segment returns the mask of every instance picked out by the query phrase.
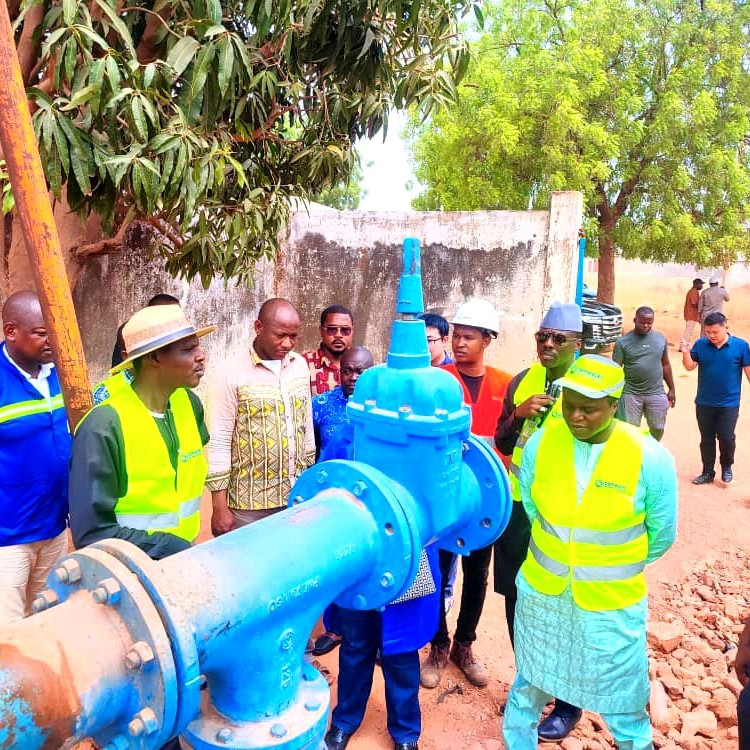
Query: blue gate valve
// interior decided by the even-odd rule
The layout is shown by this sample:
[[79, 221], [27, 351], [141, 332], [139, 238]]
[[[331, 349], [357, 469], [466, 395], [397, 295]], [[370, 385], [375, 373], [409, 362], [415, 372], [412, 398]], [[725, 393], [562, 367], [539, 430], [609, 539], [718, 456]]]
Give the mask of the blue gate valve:
[[507, 477], [498, 456], [482, 441], [470, 435], [470, 408], [462, 403], [462, 389], [451, 375], [430, 365], [424, 322], [417, 318], [423, 309], [419, 241], [406, 239], [395, 321], [386, 364], [363, 372], [346, 407], [354, 429], [354, 461], [328, 461], [306, 470], [291, 489], [290, 509], [158, 562], [127, 542], [111, 539], [72, 553], [50, 574], [48, 589], [32, 604], [35, 615], [0, 631], [0, 748], [59, 748], [90, 737], [106, 750], [160, 748], [169, 738], [179, 735], [182, 748], [254, 750], [323, 750], [331, 696], [324, 678], [303, 657], [308, 636], [321, 612], [332, 601], [355, 610], [379, 608], [399, 597], [415, 579], [422, 549], [431, 543], [463, 555], [492, 543], [507, 525], [512, 507]]

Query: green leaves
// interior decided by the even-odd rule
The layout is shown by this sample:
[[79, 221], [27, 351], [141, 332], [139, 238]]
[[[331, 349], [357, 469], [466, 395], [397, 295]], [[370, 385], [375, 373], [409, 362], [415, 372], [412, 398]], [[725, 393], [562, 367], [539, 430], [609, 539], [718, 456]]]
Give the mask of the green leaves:
[[50, 188], [79, 212], [97, 211], [108, 228], [122, 216], [145, 217], [160, 228], [156, 245], [171, 270], [209, 282], [214, 275], [248, 280], [257, 259], [274, 255], [292, 200], [305, 200], [346, 183], [356, 164], [355, 140], [385, 130], [392, 107], [417, 106], [429, 114], [449, 105], [457, 98], [456, 82], [466, 73], [469, 49], [457, 30], [464, 13], [482, 17], [475, 0], [374, 0], [370, 3], [343, 3], [339, 0], [148, 0], [144, 3], [117, 3], [113, 0], [61, 0], [47, 10], [41, 31], [42, 57], [38, 65], [51, 96], [36, 88], [28, 93], [37, 108], [33, 119]]
[[[485, 7], [488, 31], [473, 44], [473, 58], [467, 77], [459, 88], [459, 105], [433, 115], [426, 124], [414, 113], [410, 130], [418, 180], [427, 187], [414, 204], [419, 208], [470, 209], [547, 207], [551, 190], [572, 189], [583, 191], [596, 236], [599, 219], [614, 220], [616, 245], [625, 255], [651, 259], [722, 263], [749, 252], [750, 176], [745, 136], [750, 130], [750, 69], [737, 62], [750, 56], [750, 7], [737, 1], [722, 0], [701, 10], [701, 4], [682, 6], [671, 0], [635, 5], [624, 0], [566, 0], [554, 4], [537, 0], [508, 0]], [[451, 97], [448, 84], [438, 89]], [[427, 107], [436, 84], [432, 82]]]

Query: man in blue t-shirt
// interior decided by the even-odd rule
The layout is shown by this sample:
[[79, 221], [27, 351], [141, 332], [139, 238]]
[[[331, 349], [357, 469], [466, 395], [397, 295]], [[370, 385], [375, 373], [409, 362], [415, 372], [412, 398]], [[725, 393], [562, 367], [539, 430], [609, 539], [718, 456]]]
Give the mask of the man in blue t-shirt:
[[700, 449], [703, 464], [702, 473], [694, 479], [693, 483], [699, 485], [713, 482], [715, 474], [716, 442], [718, 438], [722, 481], [731, 483], [735, 449], [735, 429], [739, 412], [742, 375], [743, 369], [750, 382], [750, 348], [746, 340], [728, 334], [726, 317], [721, 312], [713, 312], [704, 319], [705, 335], [697, 340], [691, 349], [684, 339], [680, 345], [685, 369], [691, 371], [698, 367], [698, 385], [696, 399], [696, 414], [701, 437]]

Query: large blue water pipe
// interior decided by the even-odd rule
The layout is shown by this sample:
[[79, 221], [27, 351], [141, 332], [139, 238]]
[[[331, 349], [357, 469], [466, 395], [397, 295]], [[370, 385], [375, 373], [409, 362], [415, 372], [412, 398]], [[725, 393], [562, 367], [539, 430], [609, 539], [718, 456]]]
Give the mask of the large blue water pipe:
[[416, 576], [422, 547], [437, 543], [462, 555], [493, 542], [507, 525], [511, 507], [507, 478], [497, 455], [469, 433], [470, 413], [455, 378], [430, 365], [424, 325], [416, 316], [423, 310], [419, 242], [409, 239], [404, 242], [404, 268], [388, 360], [361, 375], [347, 408], [354, 424], [354, 461], [331, 461], [309, 468], [293, 486], [288, 510], [156, 563], [127, 541], [107, 540], [71, 554], [50, 576], [49, 587], [34, 604], [35, 615], [0, 632], [0, 748], [58, 748], [89, 736], [107, 750], [158, 748], [178, 734], [183, 748], [322, 750], [330, 703], [327, 683], [303, 657], [308, 636], [321, 612], [332, 601], [349, 608], [375, 609], [401, 596]]

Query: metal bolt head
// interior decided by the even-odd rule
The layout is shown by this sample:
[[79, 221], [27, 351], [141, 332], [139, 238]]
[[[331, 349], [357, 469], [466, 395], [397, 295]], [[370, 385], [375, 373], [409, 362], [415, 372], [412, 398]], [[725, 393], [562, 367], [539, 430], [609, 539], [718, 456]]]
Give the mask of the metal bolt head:
[[132, 645], [125, 657], [125, 665], [128, 670], [133, 671], [137, 671], [146, 668], [153, 663], [155, 658], [154, 653], [150, 645], [144, 641], [138, 641]]
[[386, 571], [381, 577], [381, 586], [384, 588], [389, 588], [393, 586], [394, 582], [394, 575], [390, 572]]
[[158, 721], [155, 712], [149, 706], [136, 713], [128, 725], [128, 733], [133, 737], [152, 734], [158, 728]]
[[321, 484], [325, 483], [328, 477], [328, 474], [326, 470], [322, 469], [317, 473], [316, 478], [318, 483]]
[[77, 560], [70, 558], [63, 561], [55, 570], [55, 574], [60, 582], [64, 584], [72, 584], [81, 580], [82, 574], [81, 567]]
[[367, 485], [363, 480], [359, 480], [354, 483], [353, 488], [353, 493], [355, 496], [360, 497], [367, 491]]
[[223, 744], [229, 743], [233, 738], [233, 733], [231, 729], [226, 727], [219, 730], [216, 735], [216, 739]]
[[45, 589], [32, 603], [31, 608], [32, 614], [36, 614], [45, 610], [59, 603], [59, 598], [56, 592], [51, 589]]
[[277, 738], [282, 738], [286, 735], [288, 730], [284, 724], [280, 723], [276, 723], [271, 726], [270, 731], [272, 737]]
[[97, 604], [106, 604], [115, 605], [120, 602], [121, 594], [121, 588], [119, 583], [113, 578], [107, 578], [99, 582], [99, 585], [92, 592], [92, 597]]
[[318, 710], [321, 705], [321, 700], [313, 698], [305, 702], [304, 707], [307, 711], [313, 712]]

